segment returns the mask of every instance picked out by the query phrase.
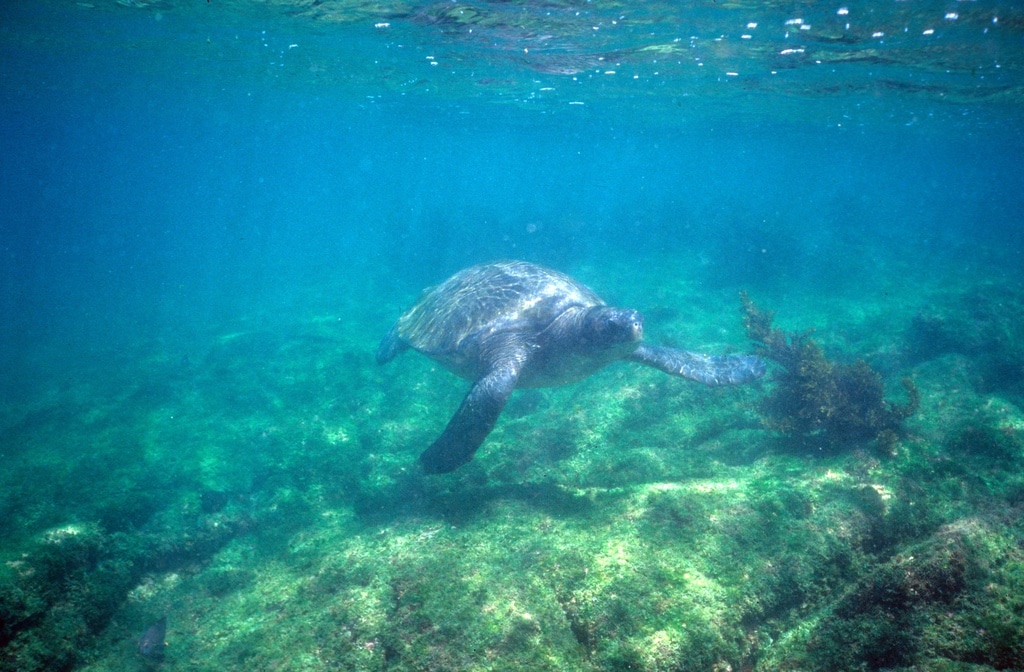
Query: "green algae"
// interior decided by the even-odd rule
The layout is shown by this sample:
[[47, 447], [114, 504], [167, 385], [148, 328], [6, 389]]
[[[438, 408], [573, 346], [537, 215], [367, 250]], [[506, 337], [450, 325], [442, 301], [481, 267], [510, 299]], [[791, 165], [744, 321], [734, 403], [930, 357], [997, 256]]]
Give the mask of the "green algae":
[[[975, 374], [972, 354], [941, 352], [914, 360], [923, 403], [891, 454], [878, 454], [867, 440], [849, 442], [845, 451], [809, 456], [759, 426], [755, 409], [764, 389], [709, 390], [622, 365], [570, 387], [518, 396], [474, 463], [445, 478], [423, 478], [414, 460], [459, 402], [463, 386], [427, 362], [413, 359], [397, 374], [371, 365], [376, 330], [347, 328], [341, 337], [329, 316], [302, 322], [265, 322], [257, 333], [228, 326], [185, 371], [176, 370], [173, 357], [139, 357], [123, 385], [76, 387], [4, 417], [21, 418], [4, 429], [24, 447], [4, 473], [3, 507], [12, 513], [0, 586], [0, 669], [146, 670], [153, 665], [135, 649], [140, 633], [163, 614], [169, 619], [163, 669], [565, 670], [1006, 669], [1022, 668], [1024, 569], [1019, 511], [1024, 502], [1024, 415], [1007, 387], [999, 397]], [[717, 329], [666, 311], [657, 335], [688, 342]], [[713, 318], [736, 334], [735, 314]], [[68, 451], [70, 437], [91, 450]], [[893, 318], [892, 334], [906, 326]]]

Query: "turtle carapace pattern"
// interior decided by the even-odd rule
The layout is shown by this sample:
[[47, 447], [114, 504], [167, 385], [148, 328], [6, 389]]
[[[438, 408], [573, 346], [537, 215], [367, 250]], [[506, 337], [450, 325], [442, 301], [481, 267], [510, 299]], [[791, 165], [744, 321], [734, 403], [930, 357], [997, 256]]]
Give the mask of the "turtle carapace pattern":
[[382, 365], [410, 347], [418, 351], [474, 383], [442, 434], [419, 457], [424, 470], [429, 474], [447, 473], [470, 461], [494, 425], [514, 388], [556, 386], [582, 379], [615, 360], [628, 360], [709, 385], [741, 384], [761, 377], [766, 369], [763, 360], [753, 355], [711, 356], [643, 343], [643, 316], [636, 310], [607, 306], [593, 291], [562, 273], [523, 261], [503, 261], [473, 266], [424, 291], [418, 303], [402, 315], [380, 343], [376, 361]]

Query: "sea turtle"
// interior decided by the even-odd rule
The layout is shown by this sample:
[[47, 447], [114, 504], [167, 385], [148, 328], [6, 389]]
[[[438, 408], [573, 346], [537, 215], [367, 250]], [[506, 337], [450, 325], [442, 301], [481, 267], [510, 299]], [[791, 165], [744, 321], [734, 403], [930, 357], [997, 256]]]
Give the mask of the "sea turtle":
[[472, 266], [459, 272], [437, 286], [425, 290], [417, 304], [403, 314], [380, 343], [375, 359], [382, 365], [410, 347], [430, 357], [460, 376], [475, 381], [442, 434], [419, 457], [427, 474], [448, 473], [469, 461], [490, 432], [514, 388], [556, 386], [586, 377], [614, 360], [627, 360], [651, 366], [665, 372], [710, 385], [737, 384], [756, 379], [766, 371], [763, 360], [751, 355], [710, 356], [642, 343], [643, 316], [635, 310], [607, 306], [594, 292], [565, 274], [523, 261], [503, 261]]

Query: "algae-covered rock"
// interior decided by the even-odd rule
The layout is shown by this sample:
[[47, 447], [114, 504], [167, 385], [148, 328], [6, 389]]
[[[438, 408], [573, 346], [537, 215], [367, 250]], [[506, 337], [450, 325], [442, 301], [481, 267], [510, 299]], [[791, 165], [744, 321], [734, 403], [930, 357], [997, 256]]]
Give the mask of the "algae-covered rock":
[[963, 666], [972, 661], [987, 661], [988, 666], [977, 669], [1019, 669], [1024, 663], [1024, 601], [1017, 596], [1024, 585], [1024, 555], [1012, 539], [1017, 532], [997, 521], [970, 517], [945, 525], [924, 541], [908, 547], [863, 575], [839, 600], [818, 612], [803, 628], [793, 631], [766, 655], [758, 669], [771, 670], [793, 669], [816, 670], [857, 669], [969, 669]]

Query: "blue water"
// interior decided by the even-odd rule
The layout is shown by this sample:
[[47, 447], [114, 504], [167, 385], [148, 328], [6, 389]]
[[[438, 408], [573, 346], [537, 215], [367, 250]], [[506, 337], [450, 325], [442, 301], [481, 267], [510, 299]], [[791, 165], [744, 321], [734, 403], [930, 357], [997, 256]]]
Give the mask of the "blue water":
[[[1000, 257], [992, 272], [1013, 272], [1019, 265], [1023, 134], [1018, 100], [1021, 35], [1012, 25], [994, 24], [1001, 38], [971, 35], [975, 66], [1006, 91], [988, 99], [946, 102], [943, 90], [907, 93], [896, 88], [796, 96], [771, 91], [734, 93], [745, 81], [694, 80], [680, 98], [662, 97], [650, 64], [621, 65], [622, 73], [554, 77], [510, 64], [472, 43], [468, 47], [436, 28], [397, 18], [381, 29], [368, 19], [340, 25], [287, 16], [286, 7], [236, 8], [213, 2], [200, 6], [35, 3], [4, 8], [1, 198], [3, 212], [2, 333], [7, 363], [31, 343], [56, 339], [70, 348], [232, 315], [296, 301], [295, 289], [366, 273], [397, 274], [410, 290], [467, 264], [500, 256], [562, 264], [626, 254], [640, 261], [649, 250], [706, 249], [716, 263], [742, 272], [751, 249], [794, 245], [757, 269], [768, 277], [798, 263], [802, 278], [861, 263], [856, 257], [896, 255], [918, 259], [924, 273], [950, 263], [990, 263], [984, 248]], [[816, 87], [841, 78], [817, 68], [784, 75], [792, 86]], [[879, 78], [916, 76], [912, 64], [875, 67]], [[715, 18], [731, 27], [752, 10]], [[523, 98], [523, 87], [551, 102]], [[427, 56], [456, 61], [432, 66]], [[941, 80], [930, 64], [919, 72]], [[851, 256], [849, 238], [864, 244]], [[652, 81], [627, 80], [633, 70]], [[600, 80], [619, 78], [614, 91]], [[921, 11], [926, 23], [938, 11]]]

